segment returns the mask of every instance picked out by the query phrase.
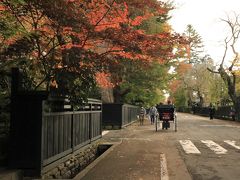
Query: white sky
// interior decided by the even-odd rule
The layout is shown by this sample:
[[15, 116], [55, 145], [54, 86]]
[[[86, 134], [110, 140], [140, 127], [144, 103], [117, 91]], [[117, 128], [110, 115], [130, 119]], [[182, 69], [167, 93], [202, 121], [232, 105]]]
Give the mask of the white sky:
[[190, 23], [193, 27], [202, 38], [205, 48], [206, 53], [212, 57], [216, 64], [220, 64], [219, 63], [223, 56], [224, 48], [223, 44], [224, 40], [227, 36], [228, 29], [225, 23], [220, 20], [220, 18], [225, 19], [227, 18], [227, 14], [231, 14], [233, 11], [240, 15], [240, 0], [173, 0], [176, 7], [176, 9], [171, 11], [172, 18], [170, 21], [170, 23], [175, 32], [182, 33], [186, 30], [186, 26]]

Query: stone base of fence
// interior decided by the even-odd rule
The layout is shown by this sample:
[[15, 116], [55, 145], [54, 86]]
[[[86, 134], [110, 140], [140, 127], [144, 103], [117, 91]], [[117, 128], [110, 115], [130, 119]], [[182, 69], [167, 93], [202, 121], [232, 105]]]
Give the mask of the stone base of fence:
[[55, 163], [55, 167], [54, 168], [52, 164], [50, 167], [45, 167], [42, 174], [42, 179], [69, 179], [74, 177], [75, 176], [88, 165], [96, 159], [98, 155], [98, 147], [100, 143], [100, 141], [98, 141], [83, 148], [77, 151], [69, 157], [68, 158], [68, 159], [58, 164]]
[[106, 130], [114, 130], [121, 129], [121, 126], [109, 125], [105, 126], [103, 126], [103, 129]]

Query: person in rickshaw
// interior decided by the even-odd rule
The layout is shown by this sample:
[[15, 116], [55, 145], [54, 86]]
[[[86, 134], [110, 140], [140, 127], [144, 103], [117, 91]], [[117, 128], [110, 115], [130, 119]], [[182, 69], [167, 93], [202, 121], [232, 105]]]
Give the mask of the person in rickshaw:
[[[165, 120], [167, 121], [163, 121], [163, 124], [162, 129], [166, 128], [164, 129], [166, 129], [170, 128], [170, 124], [169, 120]], [[167, 103], [167, 105], [171, 105], [173, 109], [174, 107], [174, 106], [171, 100], [168, 100]], [[174, 115], [169, 115], [170, 117]], [[173, 112], [170, 113], [174, 113], [174, 109]]]

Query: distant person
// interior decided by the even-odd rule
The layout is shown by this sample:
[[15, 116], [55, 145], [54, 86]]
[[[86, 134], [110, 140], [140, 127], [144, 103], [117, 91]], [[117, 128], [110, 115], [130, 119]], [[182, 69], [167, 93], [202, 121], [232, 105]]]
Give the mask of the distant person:
[[146, 113], [146, 111], [144, 107], [141, 107], [139, 116], [140, 124], [141, 125], [143, 125], [144, 120]]
[[192, 106], [192, 111], [194, 115], [196, 112], [196, 105], [194, 103]]
[[232, 107], [231, 106], [230, 115], [233, 121], [235, 121], [235, 115], [236, 113], [234, 108]]
[[214, 116], [215, 113], [215, 109], [212, 103], [210, 103], [209, 108], [209, 114], [210, 120], [212, 120]]
[[154, 106], [152, 106], [149, 111], [150, 119], [151, 120], [151, 124], [155, 124], [154, 123], [158, 114], [157, 108]]

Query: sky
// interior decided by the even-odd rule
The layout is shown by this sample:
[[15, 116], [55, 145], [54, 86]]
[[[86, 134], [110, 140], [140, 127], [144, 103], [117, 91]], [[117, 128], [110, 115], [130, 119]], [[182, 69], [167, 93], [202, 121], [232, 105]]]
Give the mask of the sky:
[[[224, 48], [223, 43], [224, 45], [224, 39], [227, 37], [229, 29], [226, 24], [219, 19], [226, 19], [228, 15], [232, 16], [234, 11], [240, 15], [240, 0], [173, 0], [175, 7], [177, 8], [170, 13], [172, 17], [169, 22], [174, 30], [175, 32], [182, 33], [185, 31], [187, 25], [191, 24], [193, 27], [202, 38], [205, 49], [206, 54], [209, 54], [214, 61], [216, 65], [220, 62], [223, 56]], [[240, 52], [240, 45], [238, 49]], [[231, 57], [230, 53], [228, 56]]]

